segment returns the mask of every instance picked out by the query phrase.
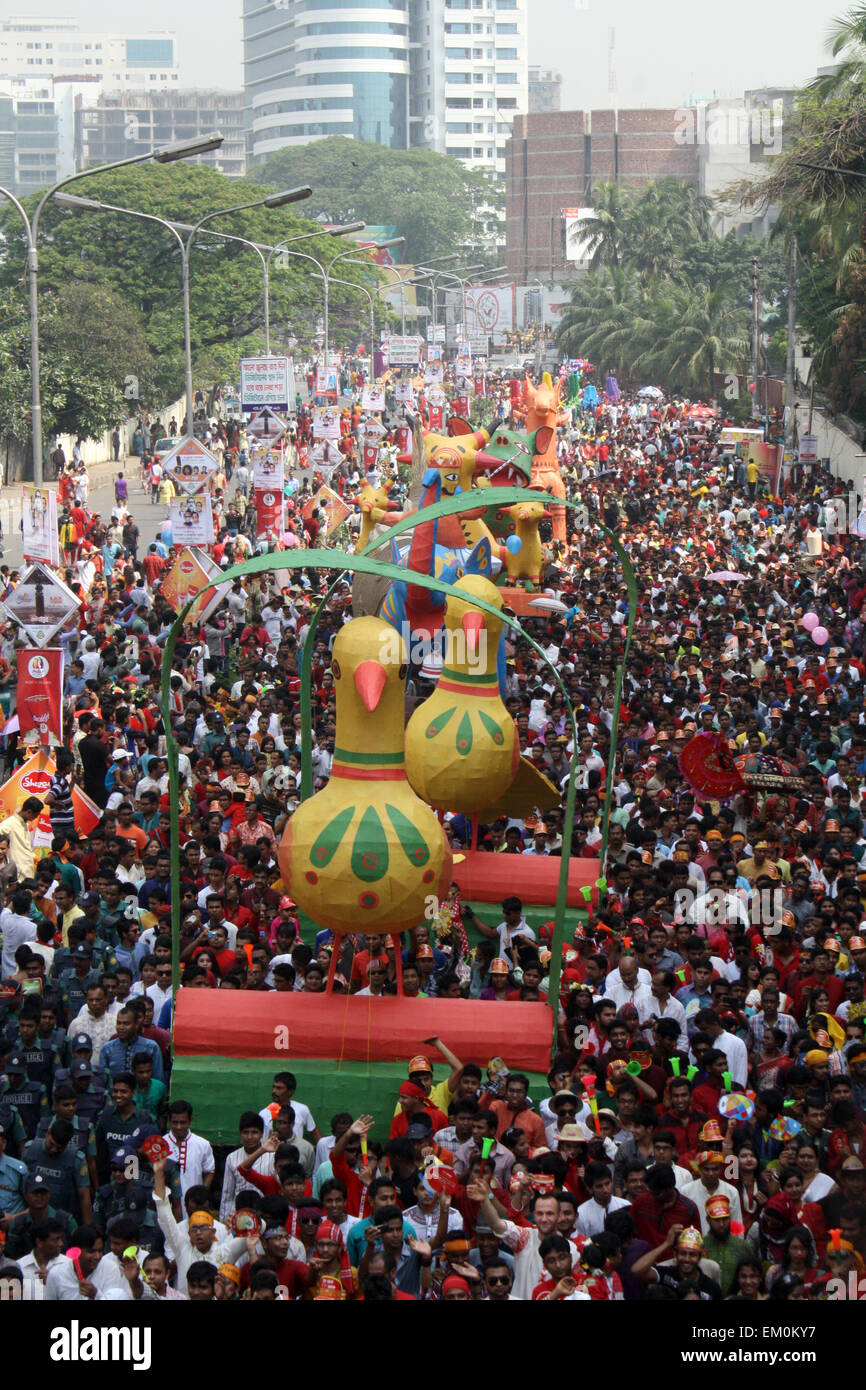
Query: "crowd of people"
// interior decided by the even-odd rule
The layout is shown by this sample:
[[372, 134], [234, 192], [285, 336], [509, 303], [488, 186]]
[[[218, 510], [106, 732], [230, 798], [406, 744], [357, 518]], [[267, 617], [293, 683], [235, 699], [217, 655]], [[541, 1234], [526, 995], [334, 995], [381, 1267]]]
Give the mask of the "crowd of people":
[[[0, 989], [0, 1281], [27, 1300], [339, 1299], [669, 1301], [840, 1299], [864, 1271], [866, 1252], [866, 835], [866, 577], [859, 538], [838, 524], [847, 489], [818, 465], [771, 480], [720, 442], [721, 416], [692, 429], [685, 403], [623, 396], [577, 412], [558, 447], [571, 512], [566, 543], [549, 544], [544, 584], [566, 609], [524, 621], [556, 667], [578, 714], [575, 743], [562, 694], [528, 640], [512, 643], [504, 693], [525, 755], [563, 790], [576, 761], [578, 810], [570, 853], [598, 861], [601, 903], [573, 926], [557, 963], [550, 923], [534, 929], [514, 896], [492, 912], [464, 903], [458, 878], [436, 915], [402, 940], [302, 933], [275, 854], [300, 793], [300, 651], [313, 639], [314, 786], [329, 778], [336, 726], [330, 647], [352, 604], [347, 582], [307, 637], [325, 581], [314, 569], [236, 579], [218, 612], [178, 644], [171, 684], [180, 778], [181, 880], [170, 877], [168, 776], [159, 696], [162, 650], [175, 615], [160, 589], [175, 552], [162, 522], [142, 553], [121, 473], [113, 518], [94, 518], [74, 489], [59, 521], [66, 574], [82, 605], [66, 632], [65, 731], [47, 799], [52, 845], [35, 854], [28, 829], [45, 806], [31, 797], [0, 825], [2, 967]], [[322, 992], [336, 951], [335, 991], [457, 1000], [478, 1011], [491, 1001], [548, 1001], [553, 963], [560, 968], [556, 1052], [544, 1084], [509, 1065], [509, 1040], [487, 1067], [463, 1062], [440, 1037], [407, 1063], [387, 1132], [358, 1084], [341, 1113], [313, 1117], [290, 1070], [237, 1098], [238, 1146], [215, 1148], [195, 1128], [193, 1105], [171, 1085], [172, 953], [170, 915], [175, 893], [181, 897], [181, 988]], [[719, 733], [733, 752], [776, 755], [792, 765], [791, 785], [716, 803], [689, 783], [678, 757], [698, 730]], [[248, 512], [249, 468], [240, 424], [211, 432], [220, 447], [215, 558], [222, 565], [287, 544], [234, 523]], [[479, 828], [480, 848], [492, 854], [562, 855], [563, 808], [523, 822], [504, 818]], [[639, 601], [612, 764], [613, 690], [628, 620], [627, 588], [599, 521], [620, 537], [638, 574]], [[309, 410], [293, 417], [285, 476], [298, 504], [323, 480], [309, 465]], [[351, 499], [362, 475], [359, 407], [348, 406], [332, 488]], [[78, 784], [101, 812], [88, 836], [77, 834], [70, 795]], [[377, 468], [401, 492], [395, 414]], [[464, 816], [446, 815], [443, 828], [456, 851], [474, 835]], [[508, 415], [509, 383], [491, 381], [490, 416]], [[297, 508], [294, 545], [317, 543]], [[828, 640], [819, 646], [801, 619], [814, 613]], [[413, 669], [408, 694], [419, 700], [431, 689]], [[611, 816], [602, 826], [608, 775], [613, 777]], [[6, 629], [4, 657], [11, 661], [17, 637]], [[24, 754], [10, 738], [7, 763]]]

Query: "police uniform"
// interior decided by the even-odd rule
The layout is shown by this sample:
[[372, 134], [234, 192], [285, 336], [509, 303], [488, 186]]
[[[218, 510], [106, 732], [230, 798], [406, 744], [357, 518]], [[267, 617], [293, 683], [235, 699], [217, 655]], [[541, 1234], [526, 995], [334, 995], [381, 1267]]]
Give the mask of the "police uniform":
[[26, 1138], [30, 1140], [34, 1138], [40, 1116], [48, 1112], [49, 1105], [47, 1090], [43, 1084], [27, 1079], [22, 1057], [16, 1054], [7, 1060], [7, 1073], [5, 1085], [0, 1093], [0, 1103], [16, 1107], [25, 1131]]

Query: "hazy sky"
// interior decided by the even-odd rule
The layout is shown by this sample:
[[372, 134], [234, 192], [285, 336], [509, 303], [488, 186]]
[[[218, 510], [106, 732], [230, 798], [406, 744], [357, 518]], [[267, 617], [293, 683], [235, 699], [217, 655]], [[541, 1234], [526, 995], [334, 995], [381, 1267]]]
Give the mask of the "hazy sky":
[[[720, 7], [688, 0], [530, 0], [530, 61], [558, 68], [564, 75], [563, 106], [569, 108], [659, 105], [677, 107], [691, 95], [739, 95], [749, 87], [796, 84], [808, 80], [827, 58], [823, 42], [835, 16], [848, 9], [848, 0], [829, 5], [811, 0], [726, 0]], [[146, 6], [115, 0], [37, 0], [29, 5], [1, 0], [0, 16], [29, 13], [75, 16], [82, 25], [135, 33], [163, 27], [178, 33], [184, 85], [242, 86], [241, 0], [150, 0]], [[611, 90], [609, 80], [610, 29], [615, 33], [614, 64], [617, 85]]]

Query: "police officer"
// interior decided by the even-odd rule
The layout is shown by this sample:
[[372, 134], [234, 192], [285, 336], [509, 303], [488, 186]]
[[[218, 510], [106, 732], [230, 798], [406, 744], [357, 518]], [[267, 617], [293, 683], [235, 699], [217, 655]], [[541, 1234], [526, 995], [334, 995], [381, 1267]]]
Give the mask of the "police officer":
[[31, 1141], [35, 1136], [39, 1118], [48, 1112], [49, 1106], [47, 1088], [40, 1082], [28, 1080], [26, 1063], [22, 1054], [13, 1051], [7, 1058], [5, 1066], [5, 1077], [0, 1090], [0, 1103], [15, 1107], [23, 1125], [26, 1138]]

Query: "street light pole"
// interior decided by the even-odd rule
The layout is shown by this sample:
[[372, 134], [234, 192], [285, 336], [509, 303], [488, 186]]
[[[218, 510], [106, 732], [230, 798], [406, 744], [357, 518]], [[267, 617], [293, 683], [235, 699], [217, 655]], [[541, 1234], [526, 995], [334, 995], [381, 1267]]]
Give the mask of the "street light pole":
[[265, 321], [266, 355], [270, 355], [270, 321], [269, 298], [269, 283], [270, 261], [276, 251], [285, 251], [288, 246], [297, 242], [326, 235], [336, 238], [348, 235], [355, 232], [364, 230], [366, 224], [361, 221], [338, 226], [329, 229], [302, 234], [279, 243], [269, 250], [264, 266], [265, 274]]
[[[405, 239], [400, 236], [376, 243], [372, 243], [365, 247], [350, 247], [336, 256], [323, 268], [325, 281], [324, 294], [324, 363], [326, 370], [329, 366], [329, 282], [331, 270], [341, 260], [358, 252], [380, 250], [403, 244]], [[371, 342], [371, 354], [374, 346]]]
[[34, 485], [41, 486], [43, 482], [43, 456], [38, 310], [38, 234], [40, 218], [47, 201], [61, 189], [79, 179], [98, 175], [152, 160], [161, 164], [168, 164], [219, 148], [224, 138], [218, 131], [197, 139], [155, 149], [118, 161], [83, 170], [68, 176], [50, 186], [38, 201], [31, 223], [18, 200], [4, 188], [0, 191], [16, 208], [24, 221], [27, 233], [31, 362], [31, 426], [33, 471]]

